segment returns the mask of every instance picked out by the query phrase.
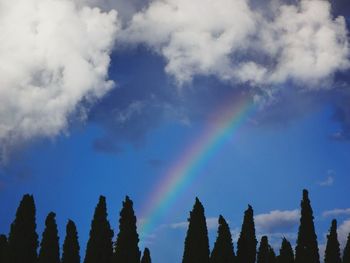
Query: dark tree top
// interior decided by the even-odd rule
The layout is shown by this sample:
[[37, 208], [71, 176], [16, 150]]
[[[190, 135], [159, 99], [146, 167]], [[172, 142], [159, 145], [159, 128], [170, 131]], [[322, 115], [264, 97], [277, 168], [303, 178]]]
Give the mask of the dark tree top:
[[334, 218], [334, 220], [332, 220], [331, 227], [328, 235], [327, 236], [327, 243], [325, 252], [325, 256], [324, 263], [341, 263], [340, 248], [337, 235], [337, 222]]
[[316, 233], [315, 234], [313, 211], [310, 202], [307, 190], [303, 190], [303, 198], [301, 202], [301, 216], [299, 229], [296, 248], [295, 263], [320, 263], [319, 256], [319, 252]]
[[36, 263], [37, 260], [38, 236], [36, 232], [36, 218], [35, 216], [36, 212], [34, 200], [33, 195], [25, 194], [22, 199], [17, 210], [15, 219], [11, 225], [10, 233], [8, 240], [8, 253], [9, 259], [11, 263]]
[[230, 229], [227, 223], [222, 215], [220, 215], [218, 221], [219, 225], [218, 230], [218, 234], [213, 250], [211, 254], [210, 261], [212, 263], [233, 263], [235, 259], [234, 249]]
[[139, 238], [137, 231], [137, 220], [133, 208], [133, 203], [130, 198], [126, 196], [122, 209], [120, 213], [119, 226], [119, 231], [115, 245], [115, 249], [113, 260], [114, 263], [139, 263], [140, 261], [141, 253], [138, 246]]
[[77, 230], [75, 224], [72, 220], [69, 220], [66, 227], [66, 235], [63, 246], [63, 251], [62, 256], [61, 263], [80, 263], [80, 255], [79, 253], [80, 249]]
[[253, 208], [249, 205], [248, 204], [248, 209], [245, 211], [244, 216], [241, 232], [237, 244], [237, 262], [240, 263], [255, 263], [256, 257], [256, 249], [257, 241], [255, 232], [254, 215]]
[[294, 254], [293, 249], [289, 241], [285, 238], [283, 238], [280, 250], [280, 254], [278, 257], [278, 263], [293, 263], [294, 261]]
[[208, 233], [206, 224], [206, 220], [203, 206], [197, 197], [195, 203], [191, 212], [190, 211], [190, 216], [188, 220], [189, 224], [185, 241], [183, 259], [182, 263], [209, 263], [209, 253], [210, 255], [209, 246]]
[[90, 236], [87, 245], [85, 258], [83, 263], [110, 263], [113, 252], [112, 242], [113, 234], [114, 234], [110, 226], [107, 216], [106, 199], [104, 196], [100, 196], [99, 201], [96, 207], [93, 219], [91, 225]]
[[142, 260], [141, 258], [141, 263], [149, 263], [153, 262], [151, 260], [150, 250], [146, 247], [144, 250]]
[[343, 254], [343, 258], [342, 263], [350, 263], [350, 232], [347, 238], [346, 246], [345, 246]]
[[60, 263], [59, 248], [59, 242], [57, 226], [55, 218], [56, 217], [55, 213], [51, 212], [50, 212], [47, 217], [45, 223], [45, 229], [43, 233], [40, 249], [38, 260], [38, 263]]
[[270, 248], [268, 242], [268, 238], [267, 236], [263, 236], [261, 239], [260, 244], [257, 255], [257, 263], [269, 263], [269, 258]]
[[7, 237], [4, 235], [0, 235], [0, 262], [2, 263], [6, 263], [8, 262], [7, 255], [8, 244]]

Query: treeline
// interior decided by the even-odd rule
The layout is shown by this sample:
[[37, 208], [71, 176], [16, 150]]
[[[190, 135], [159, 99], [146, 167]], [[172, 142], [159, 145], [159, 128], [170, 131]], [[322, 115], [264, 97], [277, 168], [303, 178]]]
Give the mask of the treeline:
[[[133, 203], [128, 196], [124, 199], [120, 213], [119, 226], [119, 232], [113, 241], [114, 233], [107, 218], [106, 198], [100, 195], [91, 224], [90, 234], [85, 253], [85, 258], [81, 260], [78, 235], [75, 223], [70, 219], [66, 226], [66, 232], [61, 255], [55, 213], [50, 212], [46, 218], [45, 225], [40, 244], [38, 235], [36, 231], [36, 211], [33, 195], [24, 195], [17, 210], [15, 219], [11, 225], [9, 235], [0, 235], [0, 263], [135, 263], [151, 263], [151, 257], [149, 249], [145, 248], [142, 256], [138, 245], [139, 241], [136, 224], [136, 218], [133, 208]], [[287, 239], [283, 237], [278, 256], [271, 246], [267, 236], [262, 236], [259, 246], [256, 238], [253, 209], [250, 205], [244, 213], [243, 223], [237, 245], [237, 253], [235, 251], [229, 226], [224, 217], [220, 215], [218, 221], [219, 225], [217, 237], [212, 252], [210, 249], [204, 208], [197, 197], [194, 206], [188, 219], [189, 223], [185, 241], [182, 263], [316, 263], [320, 262], [319, 250], [314, 225], [314, 217], [307, 190], [304, 190], [301, 205], [301, 214], [299, 230], [295, 250]], [[324, 263], [350, 263], [350, 234], [343, 252], [341, 254], [337, 233], [337, 222], [334, 218], [331, 223], [324, 258]]]

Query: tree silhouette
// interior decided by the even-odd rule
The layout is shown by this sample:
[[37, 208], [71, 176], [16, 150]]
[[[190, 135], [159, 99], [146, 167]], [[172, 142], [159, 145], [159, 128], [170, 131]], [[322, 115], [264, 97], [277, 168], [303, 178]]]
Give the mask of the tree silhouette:
[[280, 263], [294, 263], [294, 253], [291, 245], [289, 241], [285, 238], [283, 238], [280, 250], [280, 253], [277, 259], [277, 262]]
[[8, 244], [7, 237], [4, 235], [0, 235], [0, 263], [4, 263], [8, 262], [7, 258], [7, 254]]
[[107, 216], [106, 200], [104, 196], [100, 196], [99, 201], [96, 207], [91, 225], [90, 236], [87, 245], [85, 258], [83, 263], [110, 263], [113, 252], [112, 241], [113, 236], [113, 232], [108, 221]]
[[211, 254], [210, 261], [212, 263], [233, 263], [235, 258], [234, 250], [231, 233], [230, 234], [230, 229], [227, 223], [222, 215], [220, 215], [218, 221], [219, 225], [218, 230], [218, 234], [213, 250]]
[[137, 231], [137, 225], [136, 227], [137, 220], [133, 208], [133, 203], [127, 195], [124, 202], [123, 201], [123, 206], [120, 213], [119, 226], [119, 232], [115, 243], [114, 252], [114, 256], [113, 263], [139, 263], [140, 259], [141, 253], [138, 246], [139, 238]]
[[79, 253], [80, 249], [77, 230], [75, 224], [72, 220], [69, 220], [66, 227], [66, 235], [63, 246], [63, 250], [61, 263], [80, 263], [80, 255]]
[[301, 216], [299, 229], [296, 248], [295, 263], [320, 263], [319, 256], [319, 251], [318, 247], [317, 238], [315, 231], [313, 219], [314, 219], [312, 209], [308, 195], [308, 191], [303, 189], [303, 198], [301, 202]]
[[276, 263], [277, 261], [276, 255], [272, 247], [270, 245], [269, 247], [268, 262], [271, 263]]
[[191, 212], [190, 211], [190, 216], [188, 220], [189, 224], [185, 241], [183, 258], [182, 263], [209, 263], [209, 246], [208, 233], [206, 224], [206, 220], [204, 212], [204, 208], [198, 198], [196, 198], [195, 203]]
[[59, 263], [60, 261], [59, 250], [59, 242], [57, 226], [55, 218], [55, 213], [51, 212], [50, 212], [47, 217], [45, 223], [45, 229], [43, 233], [38, 260], [38, 263]]
[[268, 243], [268, 238], [267, 236], [263, 236], [261, 239], [260, 244], [257, 255], [257, 263], [269, 263], [270, 251], [270, 247]]
[[347, 240], [343, 253], [342, 263], [350, 263], [350, 232], [347, 238]]
[[340, 248], [337, 235], [337, 222], [334, 218], [334, 220], [332, 220], [331, 227], [328, 235], [327, 236], [327, 243], [325, 252], [325, 256], [324, 263], [341, 263]]
[[149, 263], [153, 262], [151, 260], [150, 252], [148, 248], [145, 248], [143, 254], [141, 261], [141, 263]]
[[11, 225], [10, 233], [8, 240], [8, 255], [10, 263], [36, 263], [37, 259], [38, 237], [36, 232], [35, 205], [33, 195], [25, 194], [22, 199], [17, 210], [15, 219]]
[[245, 211], [244, 216], [241, 232], [237, 244], [237, 262], [240, 263], [255, 263], [256, 257], [256, 248], [257, 242], [255, 232], [254, 217], [254, 213], [252, 207], [249, 205], [247, 210]]

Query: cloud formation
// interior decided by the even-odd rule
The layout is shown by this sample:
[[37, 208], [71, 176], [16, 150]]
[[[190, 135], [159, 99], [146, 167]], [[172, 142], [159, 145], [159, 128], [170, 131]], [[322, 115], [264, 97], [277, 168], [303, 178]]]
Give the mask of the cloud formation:
[[39, 136], [48, 137], [55, 136], [67, 128], [70, 115], [79, 111], [83, 119], [86, 109], [80, 107], [80, 102], [85, 101], [91, 103], [100, 98], [114, 86], [113, 81], [108, 80], [108, 69], [110, 62], [110, 55], [118, 30], [118, 22], [116, 10], [105, 13], [99, 9], [85, 6], [78, 7], [73, 0], [16, 0], [12, 1], [0, 0], [0, 124], [0, 142], [4, 151], [5, 144], [10, 144], [20, 141], [26, 141]]
[[346, 208], [344, 209], [336, 209], [324, 211], [322, 214], [323, 217], [333, 217], [346, 215], [350, 215], [350, 208]]
[[313, 89], [322, 87], [321, 83], [333, 76], [335, 72], [346, 69], [349, 65], [348, 58], [349, 52], [346, 26], [344, 17], [333, 18], [331, 12], [331, 6], [329, 2], [320, 0], [303, 0], [294, 5], [279, 4], [271, 5], [267, 14], [252, 8], [246, 0], [231, 1], [227, 0], [210, 1], [192, 0], [156, 0], [151, 3], [148, 8], [134, 15], [129, 27], [123, 32], [123, 41], [127, 43], [144, 44], [152, 48], [166, 59], [167, 63], [165, 69], [167, 73], [175, 77], [179, 84], [190, 82], [195, 75], [215, 76], [223, 80], [256, 85], [280, 84], [290, 80]]
[[269, 213], [263, 214], [259, 214], [255, 216], [255, 222], [258, 233], [267, 233], [271, 234], [272, 233], [287, 232], [294, 228], [294, 227], [298, 225], [300, 217], [300, 211], [296, 209], [297, 210], [287, 210], [283, 211], [277, 210], [270, 211]]

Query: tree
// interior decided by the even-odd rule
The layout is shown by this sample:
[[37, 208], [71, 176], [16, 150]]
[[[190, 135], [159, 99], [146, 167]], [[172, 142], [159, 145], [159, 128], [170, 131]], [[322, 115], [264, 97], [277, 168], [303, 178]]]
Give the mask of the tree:
[[17, 210], [15, 219], [11, 225], [8, 241], [8, 255], [10, 263], [36, 263], [37, 259], [38, 237], [36, 230], [36, 220], [35, 216], [36, 212], [34, 200], [33, 195], [25, 194], [22, 199]]
[[320, 261], [319, 256], [319, 252], [316, 233], [315, 233], [313, 212], [308, 195], [308, 191], [303, 189], [303, 198], [301, 202], [301, 216], [299, 229], [296, 248], [295, 263], [319, 263]]
[[141, 263], [149, 263], [153, 262], [151, 260], [150, 252], [148, 248], [145, 248], [143, 254], [143, 256], [141, 260]]
[[57, 226], [55, 218], [56, 217], [55, 213], [51, 212], [50, 212], [47, 217], [45, 223], [45, 229], [43, 233], [40, 249], [38, 260], [38, 263], [60, 263], [59, 246], [59, 240]]
[[293, 249], [289, 241], [285, 238], [283, 238], [280, 250], [280, 253], [277, 259], [278, 263], [294, 263], [294, 254]]
[[340, 245], [338, 241], [337, 230], [337, 222], [334, 218], [334, 220], [332, 220], [331, 227], [328, 235], [327, 236], [327, 243], [325, 252], [325, 256], [324, 263], [341, 263], [340, 249]]
[[235, 258], [234, 250], [231, 233], [230, 234], [230, 229], [227, 223], [222, 215], [220, 215], [218, 221], [219, 225], [218, 230], [218, 234], [213, 250], [211, 254], [210, 261], [212, 263], [233, 263]]
[[72, 220], [69, 220], [66, 227], [66, 235], [63, 246], [63, 251], [61, 263], [80, 263], [80, 255], [79, 253], [80, 249], [77, 230], [75, 224]]
[[237, 262], [240, 263], [255, 263], [256, 257], [256, 248], [257, 242], [255, 232], [254, 217], [254, 213], [252, 207], [249, 205], [247, 210], [246, 210], [244, 214], [244, 218], [241, 231], [240, 236], [237, 243]]
[[348, 234], [346, 245], [343, 252], [343, 256], [342, 263], [350, 263], [350, 232], [349, 235]]
[[5, 263], [9, 262], [7, 260], [7, 254], [8, 244], [7, 237], [4, 235], [0, 235], [0, 263]]
[[203, 206], [197, 197], [195, 203], [191, 212], [190, 211], [190, 216], [188, 220], [189, 224], [185, 241], [183, 258], [182, 263], [209, 263], [209, 253], [210, 255], [209, 246], [208, 234], [205, 215]]
[[257, 263], [269, 263], [270, 249], [270, 247], [268, 243], [268, 239], [267, 236], [263, 236], [261, 239], [260, 244], [257, 255]]
[[91, 225], [91, 228], [87, 245], [85, 258], [83, 263], [110, 263], [113, 252], [112, 240], [113, 236], [113, 232], [108, 221], [107, 216], [106, 200], [104, 196], [100, 196], [99, 201], [96, 207]]
[[140, 261], [141, 253], [138, 246], [139, 238], [137, 231], [137, 225], [136, 227], [137, 220], [133, 208], [133, 203], [127, 195], [124, 202], [123, 201], [123, 206], [120, 212], [119, 227], [119, 232], [115, 243], [114, 263], [139, 263]]

